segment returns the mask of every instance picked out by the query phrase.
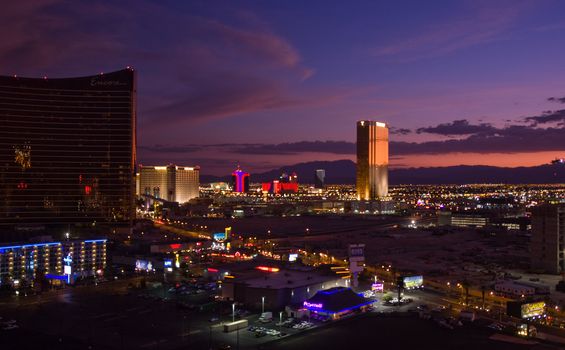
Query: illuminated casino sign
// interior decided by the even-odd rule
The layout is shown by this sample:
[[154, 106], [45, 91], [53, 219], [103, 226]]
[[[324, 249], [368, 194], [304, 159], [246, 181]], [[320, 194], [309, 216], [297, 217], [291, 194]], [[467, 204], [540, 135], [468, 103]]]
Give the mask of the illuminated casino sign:
[[213, 238], [215, 241], [222, 242], [225, 240], [226, 240], [227, 236], [225, 232], [218, 232], [213, 234]]
[[91, 78], [90, 85], [94, 87], [97, 86], [109, 87], [116, 86], [123, 86], [127, 85], [127, 83], [115, 80], [103, 80], [104, 76], [100, 75], [101, 76], [96, 76]]
[[323, 304], [321, 303], [312, 303], [305, 301], [304, 300], [303, 305], [305, 308], [314, 309], [321, 309], [323, 308]]

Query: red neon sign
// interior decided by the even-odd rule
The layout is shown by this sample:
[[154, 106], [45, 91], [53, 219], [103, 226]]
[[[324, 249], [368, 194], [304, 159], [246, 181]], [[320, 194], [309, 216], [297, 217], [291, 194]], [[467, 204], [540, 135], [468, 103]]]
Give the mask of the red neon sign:
[[213, 268], [207, 268], [208, 272], [217, 272], [220, 270]]
[[181, 244], [170, 244], [170, 248], [174, 250], [177, 250], [181, 248]]

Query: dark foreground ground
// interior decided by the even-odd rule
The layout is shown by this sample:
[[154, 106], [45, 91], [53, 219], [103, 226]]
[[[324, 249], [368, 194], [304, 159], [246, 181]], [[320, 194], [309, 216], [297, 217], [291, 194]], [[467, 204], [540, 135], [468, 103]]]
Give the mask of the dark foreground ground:
[[262, 347], [264, 349], [341, 349], [348, 350], [368, 348], [373, 349], [385, 348], [394, 349], [426, 349], [488, 350], [555, 349], [560, 349], [560, 347], [540, 344], [532, 345], [520, 345], [492, 340], [488, 337], [494, 333], [487, 328], [476, 328], [471, 325], [467, 325], [454, 330], [449, 330], [441, 328], [432, 321], [421, 320], [414, 317], [385, 316], [373, 314], [366, 317], [348, 320], [324, 329], [318, 329], [303, 335], [278, 341]]
[[[444, 330], [431, 321], [426, 321], [411, 317], [385, 316], [373, 314], [368, 316], [349, 320], [321, 329], [313, 330], [302, 335], [276, 340], [263, 344], [258, 347], [240, 344], [240, 348], [277, 349], [344, 349], [349, 350], [366, 348], [375, 349], [379, 348], [404, 349], [478, 349], [483, 350], [560, 349], [560, 347], [541, 344], [529, 345], [520, 345], [487, 339], [493, 332], [486, 329], [469, 326], [465, 326], [455, 330]], [[67, 338], [60, 342], [58, 338], [37, 332], [24, 330], [0, 333], [0, 342], [2, 348], [27, 349], [105, 349], [104, 345], [91, 347], [86, 343], [76, 339]], [[208, 349], [207, 343], [202, 338], [189, 343], [179, 341], [177, 349]], [[138, 348], [157, 349], [162, 348], [157, 342], [148, 346], [135, 347], [130, 343], [115, 344], [110, 348], [131, 349]], [[237, 348], [235, 343], [224, 342], [223, 345], [231, 345], [231, 349]]]

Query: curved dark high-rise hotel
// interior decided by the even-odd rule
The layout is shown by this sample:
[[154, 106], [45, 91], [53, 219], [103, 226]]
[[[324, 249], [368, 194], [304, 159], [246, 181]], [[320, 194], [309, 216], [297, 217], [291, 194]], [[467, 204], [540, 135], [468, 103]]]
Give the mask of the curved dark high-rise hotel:
[[136, 151], [136, 74], [132, 68], [116, 72], [76, 78], [52, 79], [41, 79], [0, 76], [0, 241], [8, 241], [45, 232], [57, 234], [69, 229], [73, 231], [90, 230], [106, 230], [130, 227], [134, 216], [134, 195], [135, 191], [134, 170]]

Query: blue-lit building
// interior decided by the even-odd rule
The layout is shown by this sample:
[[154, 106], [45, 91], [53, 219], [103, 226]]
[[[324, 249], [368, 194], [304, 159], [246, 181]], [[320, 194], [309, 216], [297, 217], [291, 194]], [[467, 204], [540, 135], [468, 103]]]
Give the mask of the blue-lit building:
[[61, 280], [68, 284], [72, 284], [77, 278], [102, 275], [106, 265], [106, 239], [95, 239], [93, 240], [70, 240], [66, 241], [22, 244], [15, 244], [0, 246], [0, 285], [23, 286], [33, 286], [37, 278], [44, 276], [48, 279]]
[[329, 317], [333, 319], [337, 319], [348, 314], [356, 312], [365, 312], [371, 307], [375, 300], [364, 298], [363, 296], [353, 292], [351, 288], [341, 287], [337, 287], [319, 291], [312, 297], [303, 302], [303, 307], [308, 310], [313, 314]]

